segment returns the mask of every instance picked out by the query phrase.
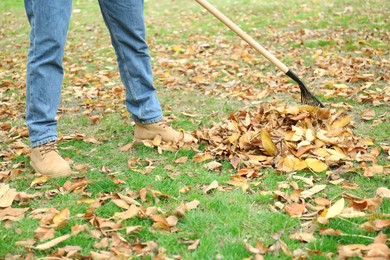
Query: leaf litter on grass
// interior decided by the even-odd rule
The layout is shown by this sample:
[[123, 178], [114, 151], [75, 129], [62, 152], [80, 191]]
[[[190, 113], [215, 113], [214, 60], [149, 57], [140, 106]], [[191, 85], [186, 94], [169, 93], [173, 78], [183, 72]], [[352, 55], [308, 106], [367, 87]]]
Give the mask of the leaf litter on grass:
[[[200, 141], [206, 144], [205, 148], [200, 151], [195, 155], [193, 160], [197, 162], [211, 161], [204, 166], [211, 171], [220, 171], [221, 164], [217, 162], [227, 160], [236, 171], [236, 175], [232, 175], [228, 184], [239, 187], [245, 192], [250, 190], [250, 183], [255, 182], [261, 176], [260, 169], [271, 168], [288, 175], [290, 179], [302, 180], [307, 186], [301, 187], [294, 181], [280, 185], [280, 190], [273, 191], [276, 202], [269, 207], [272, 211], [283, 212], [304, 222], [300, 231], [290, 235], [289, 238], [304, 243], [309, 243], [316, 240], [315, 232], [322, 226], [328, 224], [331, 219], [338, 218], [348, 219], [374, 216], [378, 220], [368, 222], [362, 225], [361, 229], [368, 231], [380, 232], [388, 227], [388, 214], [379, 215], [375, 216], [375, 212], [380, 208], [383, 200], [388, 194], [388, 189], [379, 186], [374, 198], [365, 199], [345, 193], [336, 201], [330, 201], [323, 195], [328, 185], [314, 183], [312, 179], [296, 175], [306, 169], [316, 173], [325, 173], [333, 178], [329, 183], [334, 185], [344, 183], [339, 174], [350, 172], [362, 172], [362, 176], [371, 177], [375, 175], [386, 176], [390, 174], [390, 164], [384, 165], [378, 165], [378, 158], [380, 152], [374, 144], [374, 139], [361, 137], [354, 133], [354, 123], [350, 114], [342, 109], [319, 108], [308, 106], [293, 106], [277, 102], [272, 103], [261, 103], [257, 110], [243, 109], [232, 113], [225, 119], [218, 123], [214, 123], [212, 127], [197, 130], [195, 134]], [[374, 249], [374, 244], [368, 246], [360, 245], [356, 247], [347, 245], [338, 247], [339, 256], [352, 256], [356, 255], [381, 257], [389, 254], [387, 243], [382, 243], [378, 249]], [[285, 254], [296, 257], [306, 257], [309, 251], [301, 249], [291, 252], [283, 241], [279, 240], [274, 244], [270, 245], [267, 252], [270, 253], [282, 250]], [[178, 146], [158, 142], [153, 144], [163, 150], [168, 146], [170, 150], [177, 150]], [[214, 181], [209, 185], [204, 186], [203, 193], [218, 188], [218, 182]], [[322, 232], [322, 235], [330, 235], [348, 236], [349, 234]], [[252, 253], [260, 251], [246, 244], [247, 249]], [[290, 188], [294, 189], [290, 192], [282, 191]], [[207, 166], [211, 164], [219, 167]]]
[[[295, 173], [304, 170], [319, 172], [327, 171], [330, 184], [341, 184], [346, 189], [352, 189], [357, 187], [340, 178], [341, 173], [363, 171], [366, 178], [378, 175], [388, 176], [389, 166], [377, 163], [378, 152], [372, 145], [373, 140], [356, 136], [353, 132], [353, 124], [348, 113], [353, 108], [351, 104], [341, 102], [330, 106], [346, 110], [330, 110], [329, 115], [320, 115], [309, 107], [288, 107], [284, 104], [261, 104], [260, 110], [242, 110], [234, 113], [211, 128], [199, 129], [196, 134], [207, 144], [206, 149], [194, 157], [194, 162], [208, 162], [205, 167], [211, 171], [222, 170], [221, 160], [228, 160], [236, 171], [228, 183], [248, 192], [257, 179], [264, 176], [261, 169], [271, 167], [286, 174], [288, 182], [280, 184], [278, 190], [273, 191], [275, 201], [269, 208], [308, 221], [320, 221], [324, 223], [334, 218], [364, 216], [369, 219], [360, 227], [366, 231], [380, 232], [388, 228], [388, 216], [370, 213], [381, 205], [381, 199], [389, 199], [386, 187], [379, 187], [374, 198], [361, 198], [345, 193], [339, 198], [329, 199], [323, 196], [328, 187], [318, 185], [312, 178], [302, 177]], [[316, 95], [323, 95], [325, 99], [347, 98], [375, 106], [386, 106], [390, 100], [389, 76], [386, 72], [390, 69], [385, 47], [372, 48], [369, 42], [385, 43], [389, 41], [389, 33], [379, 25], [374, 29], [337, 28], [337, 30], [295, 28], [301, 21], [292, 21], [286, 30], [278, 30], [273, 26], [267, 27], [271, 34], [262, 30], [253, 30], [255, 36], [275, 43], [275, 51], [277, 55], [288, 53], [288, 57], [295, 60], [303, 77], [313, 84], [323, 78], [315, 89]], [[3, 193], [0, 199], [4, 206], [0, 208], [1, 220], [11, 229], [13, 222], [40, 211], [28, 208], [29, 200], [44, 198], [48, 199], [74, 192], [82, 196], [77, 202], [90, 205], [89, 211], [76, 217], [88, 221], [88, 226], [73, 226], [71, 234], [60, 235], [56, 230], [54, 219], [63, 226], [68, 220], [67, 209], [42, 209], [41, 215], [46, 222], [40, 224], [44, 229], [36, 230], [37, 238], [29, 241], [19, 241], [21, 246], [40, 249], [52, 249], [60, 242], [73, 236], [73, 228], [99, 240], [90, 255], [96, 259], [107, 259], [120, 255], [134, 254], [141, 256], [163, 254], [154, 241], [127, 241], [118, 228], [130, 233], [140, 231], [141, 226], [121, 227], [121, 220], [141, 217], [150, 219], [150, 225], [170, 232], [176, 229], [176, 219], [171, 216], [182, 217], [199, 202], [181, 202], [174, 212], [163, 212], [149, 204], [165, 198], [147, 186], [136, 193], [99, 195], [98, 199], [91, 199], [88, 191], [89, 181], [81, 178], [66, 182], [62, 187], [43, 193], [27, 194], [2, 186]], [[222, 98], [249, 101], [265, 98], [275, 94], [289, 93], [298, 98], [297, 90], [284, 75], [266, 70], [270, 67], [244, 42], [232, 43], [219, 34], [203, 36], [197, 33], [191, 34], [182, 43], [173, 32], [166, 37], [165, 41], [175, 40], [175, 46], [154, 42], [151, 46], [157, 65], [154, 69], [157, 82], [169, 89], [188, 89], [201, 92], [207, 96], [218, 96]], [[63, 102], [59, 116], [69, 113], [80, 113], [93, 125], [97, 125], [104, 116], [120, 112], [125, 119], [128, 115], [122, 105], [125, 93], [114, 70], [115, 59], [98, 53], [108, 47], [97, 40], [104, 37], [99, 26], [87, 26], [88, 38], [71, 44], [68, 53], [82, 53], [83, 61], [75, 59], [65, 59], [65, 66], [68, 70]], [[15, 161], [19, 156], [25, 157], [29, 152], [28, 146], [23, 143], [28, 135], [26, 127], [17, 122], [24, 117], [24, 79], [23, 74], [26, 54], [18, 51], [22, 46], [10, 44], [13, 56], [7, 56], [7, 45], [1, 60], [0, 78], [0, 136], [4, 141], [4, 149], [0, 153], [0, 181], [5, 182], [21, 179], [28, 167], [25, 163]], [[314, 250], [289, 250], [285, 242], [280, 239], [280, 235], [275, 234], [275, 243], [266, 246], [258, 240], [254, 248], [246, 242], [245, 247], [260, 260], [262, 254], [282, 252], [295, 258], [303, 258], [322, 253]], [[372, 245], [339, 245], [338, 254], [342, 257], [381, 257], [386, 251], [386, 238], [379, 234]], [[83, 258], [80, 247], [65, 246], [53, 253], [51, 257]], [[110, 200], [120, 208], [109, 218], [101, 218], [95, 210]], [[312, 44], [316, 39], [332, 39], [333, 45], [307, 49], [291, 47], [287, 42], [294, 42], [300, 45]], [[61, 140], [81, 140], [95, 145], [103, 140], [82, 133], [64, 135]], [[313, 228], [309, 228], [293, 234], [291, 238], [305, 243], [312, 240]], [[158, 139], [144, 144], [157, 147], [160, 153], [164, 150], [174, 151], [182, 147], [162, 143]], [[361, 115], [363, 120], [372, 120], [377, 117], [375, 124], [386, 121], [386, 113], [379, 115], [370, 110]], [[208, 193], [220, 190], [222, 184], [213, 182], [200, 188]], [[30, 188], [40, 190], [47, 181], [44, 177], [32, 180]], [[390, 160], [390, 144], [382, 144], [380, 153]], [[86, 59], [97, 68], [92, 74], [83, 64]], [[198, 239], [190, 239], [189, 250], [196, 249], [200, 243]], [[203, 20], [203, 13], [187, 15], [189, 20]], [[337, 230], [333, 231], [329, 228], [320, 235], [342, 235]], [[304, 66], [303, 56], [311, 57], [314, 65]], [[357, 48], [347, 53], [344, 47], [351, 42]], [[137, 169], [129, 160], [129, 168], [145, 173], [141, 166]], [[332, 11], [329, 15], [330, 21], [340, 15]], [[183, 187], [183, 192], [187, 192], [196, 187]], [[305, 182], [305, 186], [297, 185], [297, 180]], [[6, 40], [7, 29], [1, 32]], [[39, 241], [41, 235], [49, 240]], [[84, 166], [76, 165], [78, 169], [85, 170]], [[252, 67], [242, 66], [242, 61]], [[266, 87], [258, 87], [257, 81]], [[343, 36], [352, 36], [353, 41]], [[35, 251], [30, 251], [29, 256], [33, 256]], [[132, 149], [130, 144], [124, 150]]]

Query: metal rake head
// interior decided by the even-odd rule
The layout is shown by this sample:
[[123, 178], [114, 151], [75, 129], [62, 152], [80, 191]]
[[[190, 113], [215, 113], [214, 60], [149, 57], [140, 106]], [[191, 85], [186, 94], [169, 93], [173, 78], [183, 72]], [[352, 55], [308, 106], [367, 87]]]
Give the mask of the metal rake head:
[[301, 103], [307, 105], [324, 108], [324, 106], [310, 91], [305, 84], [295, 73], [290, 70], [285, 74], [288, 76], [292, 79], [297, 83], [298, 83], [301, 93]]

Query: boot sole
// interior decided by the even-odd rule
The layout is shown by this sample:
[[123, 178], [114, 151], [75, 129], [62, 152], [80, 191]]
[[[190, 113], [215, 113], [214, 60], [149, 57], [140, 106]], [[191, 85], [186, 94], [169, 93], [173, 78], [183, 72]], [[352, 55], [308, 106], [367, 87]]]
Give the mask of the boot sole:
[[68, 173], [56, 174], [52, 175], [44, 174], [37, 170], [37, 168], [35, 167], [33, 162], [30, 162], [30, 166], [35, 170], [35, 172], [44, 176], [48, 176], [47, 177], [55, 179], [56, 178], [68, 177], [72, 175], [72, 173]]

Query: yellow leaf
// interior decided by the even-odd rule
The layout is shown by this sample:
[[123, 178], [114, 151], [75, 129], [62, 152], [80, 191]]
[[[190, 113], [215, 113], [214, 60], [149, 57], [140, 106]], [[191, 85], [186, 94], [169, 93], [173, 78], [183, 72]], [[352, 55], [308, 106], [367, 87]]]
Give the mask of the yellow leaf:
[[184, 51], [183, 50], [183, 48], [181, 46], [177, 45], [176, 45], [172, 47], [173, 51], [178, 52]]
[[39, 177], [35, 179], [31, 182], [30, 187], [35, 187], [36, 185], [40, 185], [46, 182], [51, 178], [46, 175], [43, 176]]
[[306, 135], [305, 133], [306, 140], [310, 141], [310, 142], [316, 139], [315, 138], [313, 131], [311, 129], [307, 129], [306, 131]]
[[349, 123], [351, 119], [351, 115], [346, 115], [348, 116], [345, 116], [339, 119], [334, 122], [333, 121], [332, 128], [341, 128], [349, 124]]
[[332, 218], [336, 217], [338, 215], [342, 212], [344, 208], [345, 202], [344, 198], [342, 198], [339, 200], [332, 206], [327, 210], [325, 217], [329, 219]]
[[55, 215], [53, 219], [53, 223], [57, 224], [69, 219], [70, 215], [70, 212], [68, 208], [66, 208], [62, 210]]
[[308, 158], [304, 161], [306, 161], [308, 167], [315, 172], [322, 172], [326, 170], [327, 170], [328, 166], [325, 163], [313, 158]]
[[273, 142], [269, 134], [266, 130], [262, 129], [261, 135], [261, 139], [263, 147], [268, 154], [272, 156], [276, 155], [278, 151], [277, 147], [276, 146]]
[[232, 144], [238, 140], [240, 136], [240, 134], [238, 133], [233, 133], [232, 135], [228, 137], [229, 142]]

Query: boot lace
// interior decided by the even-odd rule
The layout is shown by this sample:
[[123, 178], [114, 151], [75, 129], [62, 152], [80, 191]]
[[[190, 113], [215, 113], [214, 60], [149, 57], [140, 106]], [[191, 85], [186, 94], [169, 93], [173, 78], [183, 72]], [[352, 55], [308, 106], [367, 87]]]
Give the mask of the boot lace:
[[167, 128], [168, 127], [168, 123], [164, 120], [163, 120], [159, 122], [158, 121], [158, 125], [162, 127], [163, 128]]
[[43, 156], [52, 151], [54, 151], [58, 153], [57, 144], [54, 140], [53, 142], [45, 143], [47, 144], [42, 145], [40, 151], [42, 156]]

